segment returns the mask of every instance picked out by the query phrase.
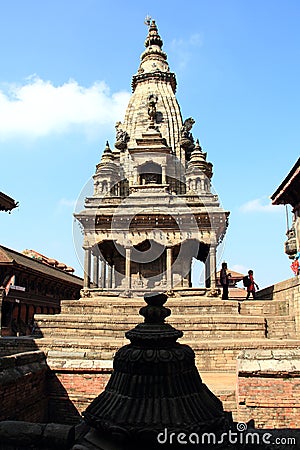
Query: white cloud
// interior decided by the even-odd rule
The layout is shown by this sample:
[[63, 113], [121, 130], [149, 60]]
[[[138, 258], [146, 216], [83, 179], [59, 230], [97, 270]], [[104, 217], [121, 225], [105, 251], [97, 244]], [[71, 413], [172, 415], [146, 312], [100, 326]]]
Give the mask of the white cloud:
[[75, 128], [81, 128], [86, 134], [103, 125], [112, 124], [118, 120], [122, 120], [130, 95], [129, 93], [123, 91], [112, 93], [104, 81], [96, 82], [90, 87], [81, 87], [74, 79], [56, 87], [51, 81], [47, 81], [35, 76], [28, 78], [24, 84], [9, 84], [0, 90], [0, 139], [4, 140], [16, 136], [31, 138], [39, 138], [54, 133], [65, 133]]
[[177, 69], [181, 70], [185, 69], [192, 57], [192, 47], [201, 47], [203, 44], [203, 40], [202, 35], [198, 33], [193, 33], [189, 38], [185, 39], [173, 39], [171, 43], [171, 49], [174, 54], [175, 60], [177, 60]]
[[76, 200], [70, 200], [65, 198], [61, 198], [58, 203], [60, 205], [58, 206], [65, 207], [70, 207], [74, 208], [76, 204]]
[[76, 200], [64, 198], [63, 196], [57, 203], [55, 213], [58, 214], [65, 213], [66, 210], [74, 210], [76, 204]]
[[261, 197], [263, 198], [254, 199], [247, 202], [240, 207], [240, 210], [245, 213], [259, 212], [268, 213], [274, 213], [281, 212], [284, 208], [284, 206], [282, 206], [272, 205], [271, 201], [265, 197]]

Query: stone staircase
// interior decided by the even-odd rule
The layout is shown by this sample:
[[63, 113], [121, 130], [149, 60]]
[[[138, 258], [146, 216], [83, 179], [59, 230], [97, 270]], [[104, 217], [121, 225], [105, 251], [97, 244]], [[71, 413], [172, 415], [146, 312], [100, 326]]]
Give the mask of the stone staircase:
[[[221, 399], [226, 407], [235, 413], [236, 358], [243, 349], [275, 349], [284, 346], [291, 348], [299, 347], [300, 341], [296, 339], [294, 316], [290, 315], [288, 302], [284, 300], [224, 301], [219, 298], [206, 297], [193, 291], [192, 295], [178, 293], [168, 299], [166, 305], [173, 312], [167, 321], [185, 334], [179, 342], [190, 345], [196, 353], [196, 364], [206, 383]], [[139, 309], [145, 305], [142, 297], [130, 298], [110, 294], [75, 300], [62, 300], [61, 305], [61, 313], [56, 315], [35, 315], [41, 337], [35, 340], [38, 348], [46, 353], [48, 366], [55, 372], [82, 373], [111, 372], [113, 356], [121, 346], [130, 343], [123, 334], [144, 320], [139, 314]], [[90, 399], [82, 403], [82, 409]]]
[[[263, 348], [281, 344], [283, 338], [291, 343], [296, 339], [294, 318], [289, 315], [288, 303], [284, 300], [276, 301], [234, 301], [198, 296], [170, 297], [166, 304], [173, 312], [167, 321], [178, 329], [183, 331], [184, 335], [180, 342], [189, 344], [195, 351], [197, 364], [200, 370], [234, 371], [236, 357], [240, 351], [246, 348]], [[144, 302], [141, 297], [131, 298], [108, 295], [91, 298], [83, 298], [79, 300], [62, 300], [61, 305], [61, 313], [54, 315], [36, 315], [36, 320], [43, 338], [39, 340], [39, 348], [44, 347], [48, 354], [48, 362], [50, 366], [54, 356], [58, 360], [60, 354], [65, 355], [66, 350], [71, 360], [73, 352], [85, 355], [85, 359], [93, 358], [99, 360], [103, 354], [106, 361], [111, 360], [117, 349], [128, 342], [124, 335], [126, 331], [132, 328], [143, 320], [138, 313]]]

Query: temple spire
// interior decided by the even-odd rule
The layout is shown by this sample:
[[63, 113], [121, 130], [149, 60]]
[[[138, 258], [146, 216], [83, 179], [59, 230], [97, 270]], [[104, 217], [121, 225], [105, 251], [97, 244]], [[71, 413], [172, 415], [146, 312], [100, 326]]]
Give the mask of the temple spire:
[[154, 20], [150, 21], [150, 19], [147, 20], [148, 30], [148, 34], [145, 41], [145, 45], [146, 49], [141, 56], [141, 63], [138, 70], [138, 74], [133, 77], [133, 90], [135, 90], [135, 86], [137, 79], [141, 75], [143, 75], [142, 79], [145, 81], [145, 75], [152, 78], [153, 74], [163, 76], [168, 73], [170, 81], [172, 77], [172, 87], [175, 92], [176, 83], [174, 74], [170, 74], [170, 69], [167, 60], [167, 54], [162, 51], [163, 42], [158, 32], [157, 26]]

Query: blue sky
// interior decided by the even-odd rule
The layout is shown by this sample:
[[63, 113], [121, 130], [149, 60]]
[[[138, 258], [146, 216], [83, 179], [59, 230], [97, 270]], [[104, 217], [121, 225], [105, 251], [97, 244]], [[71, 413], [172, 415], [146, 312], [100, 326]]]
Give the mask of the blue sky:
[[0, 147], [2, 166], [0, 189], [17, 200], [21, 205], [10, 214], [0, 214], [1, 244], [20, 251], [28, 247], [75, 267], [78, 275], [83, 274], [75, 251], [81, 244], [78, 232], [73, 243], [73, 211], [77, 199], [93, 174], [107, 139], [114, 144], [115, 122], [121, 120], [130, 94], [131, 77], [137, 70], [147, 30], [143, 20], [147, 14], [156, 19], [171, 69], [177, 76], [177, 95], [184, 118], [192, 116], [196, 121], [192, 134], [200, 139], [203, 149], [214, 166], [213, 184], [225, 209], [231, 211], [230, 224], [220, 259], [227, 261], [230, 268], [243, 271], [253, 268], [260, 287], [291, 277], [290, 262], [283, 250], [286, 228], [285, 208], [270, 206], [269, 198], [287, 174], [299, 156], [300, 80], [300, 5], [298, 1], [192, 0], [186, 4], [167, 0], [158, 2], [131, 1], [110, 3], [102, 0], [26, 0], [1, 0], [0, 6]]

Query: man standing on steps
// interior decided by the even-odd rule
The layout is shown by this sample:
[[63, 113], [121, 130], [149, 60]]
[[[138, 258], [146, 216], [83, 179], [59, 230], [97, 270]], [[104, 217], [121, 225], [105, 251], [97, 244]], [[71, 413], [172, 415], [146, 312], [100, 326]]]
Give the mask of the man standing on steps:
[[223, 300], [228, 300], [229, 281], [229, 277], [231, 277], [231, 273], [227, 274], [227, 263], [223, 261], [222, 266], [220, 273], [220, 282], [222, 286], [223, 290], [222, 297]]

